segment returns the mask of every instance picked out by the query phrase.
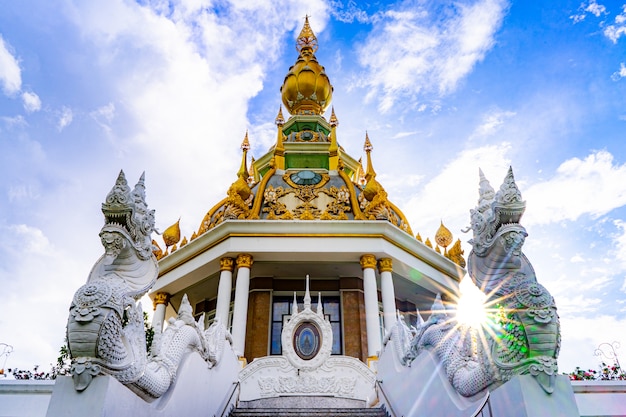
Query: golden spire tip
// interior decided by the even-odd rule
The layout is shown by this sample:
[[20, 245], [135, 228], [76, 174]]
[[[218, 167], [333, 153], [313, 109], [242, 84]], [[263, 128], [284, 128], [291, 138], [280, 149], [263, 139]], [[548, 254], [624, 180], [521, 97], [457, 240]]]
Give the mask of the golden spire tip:
[[243, 141], [241, 145], [241, 149], [244, 151], [246, 151], [250, 149], [250, 145], [248, 137], [248, 130], [246, 130], [246, 133]]

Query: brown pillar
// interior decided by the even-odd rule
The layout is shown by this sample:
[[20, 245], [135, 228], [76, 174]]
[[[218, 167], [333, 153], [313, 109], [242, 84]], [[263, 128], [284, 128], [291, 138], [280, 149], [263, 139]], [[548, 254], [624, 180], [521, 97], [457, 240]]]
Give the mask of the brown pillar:
[[269, 355], [269, 331], [271, 308], [271, 290], [272, 282], [271, 278], [255, 278], [251, 280], [251, 291], [249, 295], [249, 300], [246, 332], [245, 357], [249, 364], [255, 358]]
[[367, 359], [367, 339], [365, 313], [365, 305], [362, 279], [358, 278], [341, 278], [340, 283], [342, 302], [343, 330], [344, 344], [344, 355], [355, 357], [366, 363]]

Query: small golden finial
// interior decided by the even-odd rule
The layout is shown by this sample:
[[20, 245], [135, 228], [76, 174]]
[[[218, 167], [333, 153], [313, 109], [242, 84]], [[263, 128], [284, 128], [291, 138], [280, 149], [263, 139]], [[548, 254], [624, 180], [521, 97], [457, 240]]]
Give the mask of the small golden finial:
[[366, 130], [366, 136], [364, 146], [364, 151], [367, 153], [371, 152], [373, 149], [373, 147], [368, 135], [368, 133]]
[[418, 240], [418, 241], [423, 243], [422, 237], [421, 236], [419, 232], [418, 232], [416, 236], [416, 240]]
[[241, 165], [237, 175], [242, 178], [247, 181], [248, 170], [247, 167], [247, 152], [250, 148], [250, 145], [248, 137], [248, 132], [246, 129], [246, 133], [243, 141], [241, 145], [241, 148], [243, 152]]
[[367, 155], [367, 171], [365, 175], [365, 178], [368, 182], [377, 175], [373, 167], [371, 156], [371, 152], [373, 149], [373, 147], [368, 135], [367, 130], [366, 132], [366, 136], [364, 145], [364, 149]]
[[275, 124], [278, 126], [280, 126], [284, 125], [285, 121], [282, 112], [282, 105], [281, 107], [280, 105], [278, 114], [275, 120]]
[[331, 127], [337, 127], [339, 123], [334, 111], [334, 107], [333, 105], [331, 112], [329, 123]]
[[250, 149], [250, 145], [248, 137], [248, 130], [246, 130], [246, 133], [243, 141], [241, 145], [241, 149], [245, 151], [249, 150]]
[[317, 39], [310, 26], [308, 19], [308, 15], [306, 15], [304, 25], [298, 37], [296, 44], [296, 48], [298, 52], [300, 52], [305, 49], [311, 49], [314, 54], [317, 51], [318, 47]]
[[358, 184], [362, 186], [365, 185], [366, 181], [365, 178], [365, 174], [362, 162], [362, 158], [359, 158], [359, 166], [356, 173], [355, 174], [355, 179]]
[[251, 157], [251, 164], [248, 170], [248, 184], [253, 184], [256, 180], [255, 170], [254, 168], [255, 158], [253, 157]]
[[435, 241], [440, 247], [447, 248], [452, 242], [453, 238], [452, 234], [449, 229], [445, 227], [442, 220], [440, 226], [436, 233], [435, 237]]
[[429, 238], [428, 237], [424, 243], [426, 246], [432, 249], [433, 249], [432, 243], [431, 242]]
[[163, 239], [166, 246], [166, 252], [169, 247], [174, 245], [180, 241], [181, 236], [180, 225], [179, 227], [180, 217], [177, 222], [167, 228], [163, 233]]

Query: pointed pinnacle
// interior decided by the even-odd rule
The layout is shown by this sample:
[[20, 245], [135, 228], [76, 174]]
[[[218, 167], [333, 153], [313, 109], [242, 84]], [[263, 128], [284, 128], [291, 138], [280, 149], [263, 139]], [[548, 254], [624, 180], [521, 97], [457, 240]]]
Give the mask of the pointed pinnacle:
[[280, 105], [278, 114], [275, 120], [275, 124], [279, 126], [283, 125], [285, 121], [282, 112], [282, 105], [281, 107]]
[[329, 121], [329, 125], [330, 123], [331, 127], [337, 127], [339, 123], [339, 122], [335, 114], [334, 107], [333, 105], [331, 112], [331, 115]]
[[373, 147], [368, 135], [368, 133], [366, 130], [366, 134], [364, 146], [364, 151], [368, 153], [372, 151], [373, 149]]
[[246, 133], [243, 141], [241, 145], [241, 149], [245, 151], [249, 150], [250, 149], [250, 145], [248, 137], [248, 130], [246, 130]]

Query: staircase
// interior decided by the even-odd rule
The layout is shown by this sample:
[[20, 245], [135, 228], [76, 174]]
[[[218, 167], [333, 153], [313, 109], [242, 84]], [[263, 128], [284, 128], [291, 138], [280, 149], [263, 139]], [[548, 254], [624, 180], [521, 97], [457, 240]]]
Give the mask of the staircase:
[[230, 417], [390, 417], [384, 408], [312, 408], [308, 409], [262, 408], [257, 409], [237, 408], [231, 412]]
[[321, 397], [278, 397], [280, 398], [265, 399], [245, 402], [241, 402], [238, 407], [233, 409], [228, 417], [390, 417], [384, 408], [378, 407], [367, 408], [363, 401]]

